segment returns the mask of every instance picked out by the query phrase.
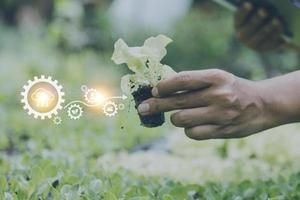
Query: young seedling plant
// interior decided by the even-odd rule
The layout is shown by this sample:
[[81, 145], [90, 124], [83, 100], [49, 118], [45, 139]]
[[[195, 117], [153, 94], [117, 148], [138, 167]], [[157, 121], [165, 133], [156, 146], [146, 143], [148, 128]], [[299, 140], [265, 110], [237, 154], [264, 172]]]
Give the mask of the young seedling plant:
[[[114, 46], [114, 52], [112, 56], [112, 60], [117, 64], [126, 64], [133, 73], [123, 76], [121, 80], [121, 88], [125, 94], [132, 95], [135, 101], [136, 105], [136, 109], [140, 103], [147, 99], [152, 98], [151, 89], [156, 86], [160, 80], [166, 79], [166, 78], [175, 74], [176, 73], [170, 66], [160, 63], [167, 53], [166, 46], [173, 40], [163, 35], [159, 35], [157, 36], [148, 38], [141, 47], [130, 47], [121, 39], [117, 40]], [[142, 125], [146, 127], [154, 127], [161, 126], [165, 120], [164, 113], [158, 113], [153, 115], [143, 116], [139, 114], [140, 120]]]

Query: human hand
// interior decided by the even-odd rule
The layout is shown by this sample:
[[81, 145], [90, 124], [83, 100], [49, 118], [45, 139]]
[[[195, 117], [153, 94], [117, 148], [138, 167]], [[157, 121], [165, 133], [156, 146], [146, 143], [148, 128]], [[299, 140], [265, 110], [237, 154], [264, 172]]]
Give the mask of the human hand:
[[282, 37], [285, 31], [285, 27], [283, 22], [278, 15], [273, 9], [261, 6], [257, 6], [250, 2], [251, 1], [247, 1], [242, 4], [238, 10], [235, 15], [235, 25], [236, 35], [239, 40], [247, 46], [252, 49], [261, 52], [265, 52], [278, 49], [284, 44], [284, 40]]
[[272, 115], [265, 109], [263, 96], [258, 83], [239, 78], [227, 72], [216, 69], [209, 70], [187, 71], [178, 73], [173, 77], [160, 81], [156, 88], [152, 91], [154, 98], [149, 99], [140, 104], [138, 108], [140, 114], [145, 115], [175, 110], [179, 110], [171, 115], [171, 121], [175, 126], [184, 128], [187, 136], [193, 139], [199, 140], [219, 138], [239, 138], [253, 134], [273, 126]]

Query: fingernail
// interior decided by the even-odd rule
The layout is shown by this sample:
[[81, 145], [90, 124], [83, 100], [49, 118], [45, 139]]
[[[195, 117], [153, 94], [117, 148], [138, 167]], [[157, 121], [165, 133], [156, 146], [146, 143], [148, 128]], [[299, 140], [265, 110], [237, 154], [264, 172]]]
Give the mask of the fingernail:
[[152, 90], [152, 94], [154, 97], [158, 97], [159, 96], [157, 87], [154, 87]]
[[148, 113], [150, 109], [150, 105], [147, 103], [143, 103], [138, 106], [138, 111], [140, 114], [144, 114]]

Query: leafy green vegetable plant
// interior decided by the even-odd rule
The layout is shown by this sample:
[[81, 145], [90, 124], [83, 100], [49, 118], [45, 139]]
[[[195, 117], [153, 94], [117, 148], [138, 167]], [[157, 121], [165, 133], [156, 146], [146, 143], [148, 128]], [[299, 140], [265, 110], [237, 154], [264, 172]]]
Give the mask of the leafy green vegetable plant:
[[[128, 94], [132, 94], [135, 100], [136, 107], [145, 100], [152, 97], [151, 91], [154, 86], [156, 86], [159, 81], [168, 77], [175, 73], [172, 68], [167, 65], [161, 64], [161, 60], [167, 54], [166, 47], [172, 40], [164, 35], [159, 35], [156, 37], [150, 37], [145, 41], [143, 46], [139, 47], [130, 47], [120, 38], [115, 44], [115, 50], [113, 54], [112, 59], [116, 64], [121, 64], [126, 63], [128, 67], [134, 74], [128, 74], [122, 77], [121, 83], [121, 87], [124, 93]], [[148, 127], [155, 127], [159, 126], [163, 124], [165, 120], [163, 113], [159, 113], [154, 115], [148, 116], [144, 116], [140, 115], [141, 125]]]
[[161, 80], [175, 73], [173, 69], [167, 65], [162, 64], [160, 63], [162, 59], [167, 54], [166, 47], [173, 40], [163, 35], [157, 35], [159, 36], [149, 38], [145, 41], [143, 46], [139, 47], [129, 47], [121, 38], [116, 42], [114, 46], [115, 49], [111, 59], [117, 64], [121, 64], [125, 63], [128, 67], [134, 74], [128, 74], [122, 77], [121, 84], [122, 89], [126, 94], [130, 94], [138, 90], [139, 86], [149, 86], [153, 87]]

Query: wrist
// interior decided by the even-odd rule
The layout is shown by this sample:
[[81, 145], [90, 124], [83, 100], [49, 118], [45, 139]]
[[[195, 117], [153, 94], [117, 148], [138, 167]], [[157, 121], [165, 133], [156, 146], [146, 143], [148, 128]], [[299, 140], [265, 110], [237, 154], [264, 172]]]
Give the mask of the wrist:
[[255, 82], [255, 86], [257, 90], [262, 103], [263, 110], [266, 126], [266, 128], [270, 128], [278, 126], [285, 124], [292, 123], [300, 121], [300, 95], [298, 101], [294, 98], [294, 94], [292, 90], [291, 85], [287, 84], [286, 87], [279, 79], [275, 78], [276, 79], [269, 79], [261, 81]]

